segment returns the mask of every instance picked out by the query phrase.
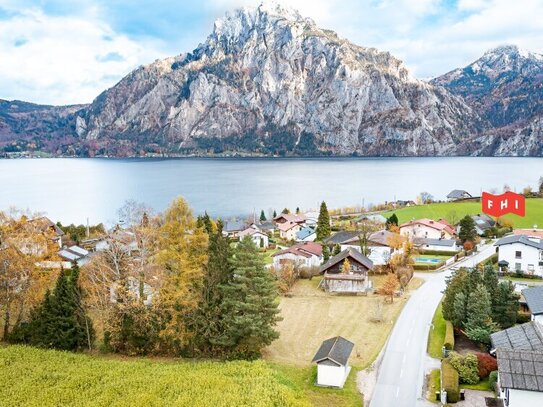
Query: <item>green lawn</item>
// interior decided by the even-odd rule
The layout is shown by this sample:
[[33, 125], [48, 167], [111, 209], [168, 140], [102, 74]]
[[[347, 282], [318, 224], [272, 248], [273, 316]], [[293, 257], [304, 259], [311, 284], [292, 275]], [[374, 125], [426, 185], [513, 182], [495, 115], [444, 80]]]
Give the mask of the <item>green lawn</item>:
[[269, 249], [264, 252], [261, 253], [262, 256], [264, 260], [265, 264], [272, 264], [273, 262], [273, 260], [272, 255], [282, 250], [280, 249]]
[[[146, 406], [183, 406], [198, 407], [217, 406], [308, 406], [315, 405], [306, 395], [306, 385], [301, 386], [305, 373], [287, 369], [280, 371], [264, 361], [246, 362], [199, 362], [167, 359], [155, 360], [139, 358], [114, 358], [45, 350], [21, 346], [0, 346], [0, 375], [2, 382], [0, 389], [0, 406], [27, 406], [32, 407], [67, 406], [88, 407], [113, 406], [119, 407]], [[351, 399], [352, 384], [343, 394], [337, 396], [337, 400]], [[332, 404], [324, 402], [320, 405], [354, 405], [349, 402], [341, 404], [334, 399]]]
[[488, 378], [482, 380], [478, 383], [473, 385], [465, 384], [460, 384], [460, 388], [467, 389], [485, 391], [492, 391], [494, 390], [490, 387], [490, 383]]
[[[457, 222], [466, 215], [470, 215], [477, 214], [482, 212], [481, 203], [469, 201], [467, 202], [455, 202], [439, 203], [407, 207], [383, 213], [383, 216], [388, 217], [394, 213], [397, 215], [400, 223], [404, 223], [414, 219], [424, 218], [437, 219], [443, 218], [452, 223]], [[539, 198], [526, 199], [526, 215], [524, 218], [510, 214], [504, 217], [512, 220], [515, 228], [531, 228], [535, 223], [543, 227], [543, 199]]]
[[444, 343], [445, 338], [446, 326], [445, 321], [443, 317], [442, 311], [442, 307], [441, 303], [440, 303], [434, 315], [432, 322], [432, 326], [429, 333], [427, 350], [430, 355], [435, 358], [441, 359], [442, 355], [442, 347]]
[[437, 403], [436, 396], [435, 397], [436, 391], [440, 391], [441, 387], [440, 380], [440, 369], [433, 369], [427, 377], [427, 393], [426, 399], [432, 402]]

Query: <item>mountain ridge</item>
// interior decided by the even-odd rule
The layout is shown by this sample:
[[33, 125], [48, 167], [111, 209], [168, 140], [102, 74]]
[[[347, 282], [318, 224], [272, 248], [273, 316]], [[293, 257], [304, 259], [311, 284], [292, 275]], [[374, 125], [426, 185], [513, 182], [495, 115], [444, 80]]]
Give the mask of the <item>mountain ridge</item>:
[[[403, 63], [389, 53], [353, 44], [331, 31], [322, 29], [293, 9], [266, 3], [258, 7], [239, 9], [216, 21], [212, 33], [195, 50], [139, 67], [97, 97], [91, 104], [73, 107], [41, 107], [26, 118], [19, 115], [25, 138], [48, 138], [40, 134], [37, 122], [43, 115], [49, 138], [47, 148], [56, 154], [132, 156], [153, 155], [320, 155], [401, 156], [490, 155], [506, 151], [494, 142], [502, 139], [504, 130], [495, 135], [492, 120], [476, 102], [463, 95], [461, 87], [451, 85], [454, 70], [428, 83], [413, 77]], [[4, 130], [13, 128], [14, 112], [0, 103], [0, 141], [12, 141], [17, 132]], [[522, 138], [518, 127], [511, 131]], [[54, 113], [61, 119], [55, 124]], [[24, 130], [25, 122], [32, 131]], [[526, 127], [533, 124], [526, 118]], [[63, 143], [54, 143], [57, 136]]]

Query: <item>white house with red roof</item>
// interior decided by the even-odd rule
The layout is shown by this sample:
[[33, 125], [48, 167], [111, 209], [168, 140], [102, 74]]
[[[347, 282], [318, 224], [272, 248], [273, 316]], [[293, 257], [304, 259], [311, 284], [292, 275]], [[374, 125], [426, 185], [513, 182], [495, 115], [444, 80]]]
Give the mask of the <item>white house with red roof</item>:
[[319, 267], [322, 262], [322, 247], [320, 244], [313, 242], [302, 242], [276, 253], [272, 255], [273, 261], [273, 266], [277, 269], [289, 264], [298, 267]]
[[295, 222], [290, 221], [282, 223], [278, 223], [278, 227], [280, 235], [281, 238], [289, 241], [294, 240], [296, 240], [296, 235], [302, 228], [302, 224]]
[[415, 220], [400, 225], [400, 234], [409, 238], [410, 239], [416, 238], [435, 239], [452, 239], [457, 235], [454, 227], [444, 220], [435, 221], [427, 218]]

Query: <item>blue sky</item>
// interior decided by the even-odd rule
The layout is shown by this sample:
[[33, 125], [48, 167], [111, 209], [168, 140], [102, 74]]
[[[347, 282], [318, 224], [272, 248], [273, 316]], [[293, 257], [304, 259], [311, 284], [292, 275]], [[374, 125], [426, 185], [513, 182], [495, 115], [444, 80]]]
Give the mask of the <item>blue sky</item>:
[[[211, 32], [214, 20], [230, 10], [243, 6], [257, 6], [262, 0], [160, 0], [154, 1], [116, 0], [0, 0], [0, 98], [25, 100], [40, 103], [61, 104], [90, 102], [103, 90], [111, 86], [137, 66], [162, 58], [193, 50]], [[297, 8], [305, 16], [313, 18], [319, 26], [337, 31], [339, 35], [363, 46], [371, 46], [391, 53], [404, 61], [416, 77], [427, 78], [439, 75], [457, 67], [466, 65], [479, 57], [488, 49], [499, 45], [513, 43], [532, 51], [543, 53], [543, 0], [345, 0], [341, 2], [326, 0], [284, 0], [279, 2]]]

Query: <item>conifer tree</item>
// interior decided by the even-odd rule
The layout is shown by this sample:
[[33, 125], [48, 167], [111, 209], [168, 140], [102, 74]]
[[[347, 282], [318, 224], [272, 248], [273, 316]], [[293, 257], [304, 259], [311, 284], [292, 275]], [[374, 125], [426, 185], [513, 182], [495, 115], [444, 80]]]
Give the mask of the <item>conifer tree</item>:
[[477, 236], [477, 232], [475, 227], [475, 223], [471, 216], [467, 215], [460, 220], [459, 224], [460, 228], [458, 236], [463, 243], [467, 241], [474, 241]]
[[266, 269], [263, 261], [251, 239], [248, 235], [238, 245], [235, 251], [235, 256], [233, 260], [234, 276], [223, 288], [224, 300], [222, 306], [222, 311], [224, 318], [224, 330], [218, 341], [221, 345], [231, 348], [231, 356], [251, 359], [259, 356], [262, 348], [275, 340], [280, 334], [273, 328], [279, 320], [278, 313], [278, 304], [276, 300], [277, 288], [273, 275]]
[[321, 203], [317, 225], [317, 231], [316, 229], [317, 236], [317, 240], [321, 241], [330, 236], [331, 232], [330, 223], [330, 218], [327, 207], [324, 201]]
[[341, 246], [338, 244], [337, 243], [334, 247], [332, 255], [335, 256], [341, 253]]
[[267, 220], [265, 214], [264, 210], [261, 210], [260, 216], [260, 220], [261, 222], [265, 222]]
[[454, 305], [455, 299], [458, 293], [463, 292], [466, 280], [467, 280], [467, 271], [464, 269], [460, 269], [446, 278], [446, 288], [444, 292], [444, 296], [442, 304], [443, 315], [444, 319], [452, 322], [455, 314], [455, 309]]
[[491, 302], [490, 295], [483, 284], [479, 284], [473, 292], [467, 304], [466, 315], [466, 321], [464, 325], [467, 337], [473, 340], [484, 343], [490, 343], [490, 334], [498, 329], [496, 325], [491, 318]]
[[502, 282], [498, 284], [496, 289], [492, 298], [493, 307], [492, 312], [492, 320], [496, 323], [503, 329], [506, 329], [516, 324], [518, 312], [518, 302], [519, 296], [515, 293], [513, 284], [510, 282]]
[[326, 245], [324, 246], [323, 247], [322, 252], [323, 260], [323, 264], [327, 262], [330, 258], [330, 250], [328, 246]]
[[273, 212], [273, 218], [275, 219], [277, 217], [277, 213], [275, 209]]
[[389, 230], [392, 225], [398, 226], [399, 222], [397, 215], [394, 213], [387, 219], [386, 224], [386, 229]]

